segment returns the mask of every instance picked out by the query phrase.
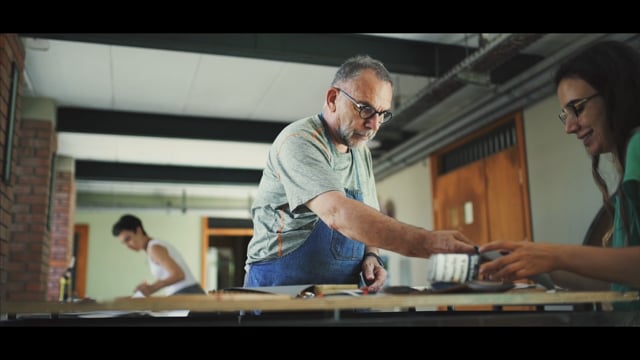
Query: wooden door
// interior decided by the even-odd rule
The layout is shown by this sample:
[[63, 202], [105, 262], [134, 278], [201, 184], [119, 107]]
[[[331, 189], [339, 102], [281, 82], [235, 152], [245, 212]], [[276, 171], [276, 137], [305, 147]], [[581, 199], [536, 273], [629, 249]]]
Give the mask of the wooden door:
[[75, 266], [75, 278], [72, 284], [77, 297], [82, 298], [86, 298], [86, 282], [88, 258], [89, 227], [87, 224], [76, 224], [74, 227], [74, 256], [76, 257]]
[[487, 217], [489, 238], [491, 241], [500, 240], [528, 240], [526, 227], [527, 222], [524, 197], [526, 193], [517, 148], [512, 147], [484, 159], [484, 163], [486, 178], [487, 213], [491, 215]]
[[434, 195], [434, 212], [436, 229], [458, 230], [479, 244], [486, 243], [488, 238], [487, 213], [485, 190], [485, 174], [482, 162], [476, 162], [465, 166], [455, 171], [446, 174], [437, 178], [434, 187], [438, 191]]
[[523, 128], [521, 114], [517, 113], [500, 120], [488, 127], [440, 150], [431, 156], [435, 229], [454, 229], [460, 231], [479, 244], [499, 240], [531, 240], [531, 230]]

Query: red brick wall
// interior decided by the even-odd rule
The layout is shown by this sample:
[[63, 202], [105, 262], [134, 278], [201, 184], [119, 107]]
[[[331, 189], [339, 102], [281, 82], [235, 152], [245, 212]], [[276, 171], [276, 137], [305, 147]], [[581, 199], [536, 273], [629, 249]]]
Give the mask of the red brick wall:
[[59, 299], [60, 291], [60, 279], [68, 266], [73, 253], [73, 238], [74, 226], [75, 202], [75, 181], [73, 171], [66, 170], [56, 170], [54, 201], [52, 224], [49, 278], [48, 281], [47, 300], [51, 301], [55, 301]]
[[16, 148], [20, 136], [22, 84], [22, 71], [24, 64], [25, 51], [17, 35], [0, 33], [0, 175], [0, 222], [0, 302], [4, 301], [11, 290], [9, 271], [12, 265], [9, 263], [10, 243], [13, 219], [14, 188], [16, 176], [13, 172], [8, 184], [1, 180], [4, 176], [5, 142], [7, 138], [8, 114], [12, 62], [16, 63], [20, 71], [20, 80], [18, 88], [18, 95], [13, 138], [14, 142], [12, 161], [14, 170], [17, 156]]
[[7, 300], [12, 301], [30, 300], [35, 301], [42, 301], [46, 299], [47, 283], [49, 272], [50, 248], [50, 230], [48, 226], [49, 198], [51, 175], [51, 160], [56, 150], [56, 137], [53, 120], [32, 120], [23, 118], [20, 131], [21, 135], [16, 153], [17, 157], [15, 176], [13, 217], [13, 224], [9, 244], [8, 289]]

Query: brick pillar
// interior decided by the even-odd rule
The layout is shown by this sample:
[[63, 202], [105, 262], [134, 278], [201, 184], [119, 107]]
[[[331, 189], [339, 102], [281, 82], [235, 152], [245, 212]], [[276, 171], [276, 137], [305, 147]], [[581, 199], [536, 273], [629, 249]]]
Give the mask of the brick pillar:
[[73, 253], [74, 245], [74, 238], [75, 192], [75, 180], [74, 171], [75, 163], [72, 158], [57, 156], [55, 164], [55, 184], [51, 238], [50, 263], [47, 296], [47, 301], [58, 301], [60, 293], [60, 280], [68, 266]]
[[[9, 271], [11, 266], [9, 262], [10, 246], [10, 239], [13, 221], [13, 212], [15, 177], [13, 170], [8, 182], [4, 182], [4, 167], [5, 161], [9, 161], [14, 170], [17, 156], [15, 152], [20, 135], [21, 112], [22, 76], [25, 52], [22, 43], [16, 34], [7, 34], [0, 33], [0, 176], [0, 303], [7, 299], [10, 290], [9, 281]], [[14, 128], [13, 134], [8, 133], [8, 124], [12, 65], [14, 62], [19, 71]], [[13, 143], [11, 159], [7, 159], [5, 147], [9, 136], [13, 137]]]
[[13, 224], [9, 244], [9, 264], [7, 294], [7, 301], [46, 301], [47, 285], [49, 270], [50, 250], [52, 222], [50, 216], [50, 189], [52, 185], [52, 164], [57, 145], [57, 136], [55, 132], [55, 104], [51, 100], [35, 98], [24, 98], [20, 137], [16, 152], [16, 158], [13, 215]]

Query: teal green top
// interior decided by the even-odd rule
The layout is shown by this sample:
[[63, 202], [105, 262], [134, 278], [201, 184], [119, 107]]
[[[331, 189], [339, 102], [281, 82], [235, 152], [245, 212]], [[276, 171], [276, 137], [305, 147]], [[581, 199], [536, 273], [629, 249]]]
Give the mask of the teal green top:
[[[640, 131], [636, 131], [628, 144], [622, 188], [626, 196], [625, 204], [628, 217], [630, 232], [628, 242], [626, 240], [626, 235], [623, 222], [620, 214], [620, 199], [618, 195], [615, 196], [615, 205], [614, 228], [612, 236], [612, 247], [617, 248], [640, 245], [640, 194], [639, 190], [640, 186]], [[630, 303], [618, 303], [614, 304], [615, 310], [640, 310], [640, 301]], [[631, 287], [623, 284], [613, 283], [610, 289], [616, 291], [639, 291], [640, 289]], [[639, 271], [635, 268], [628, 271]]]

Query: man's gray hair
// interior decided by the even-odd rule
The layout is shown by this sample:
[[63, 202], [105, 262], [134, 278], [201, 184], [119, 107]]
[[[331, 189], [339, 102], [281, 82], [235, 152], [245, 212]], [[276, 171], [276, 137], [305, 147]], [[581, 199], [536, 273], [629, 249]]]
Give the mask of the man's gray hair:
[[351, 80], [359, 76], [362, 71], [369, 69], [373, 70], [377, 77], [381, 80], [389, 83], [393, 86], [391, 75], [382, 62], [373, 58], [368, 55], [357, 55], [346, 60], [340, 67], [336, 73], [331, 86], [336, 86], [339, 82]]

